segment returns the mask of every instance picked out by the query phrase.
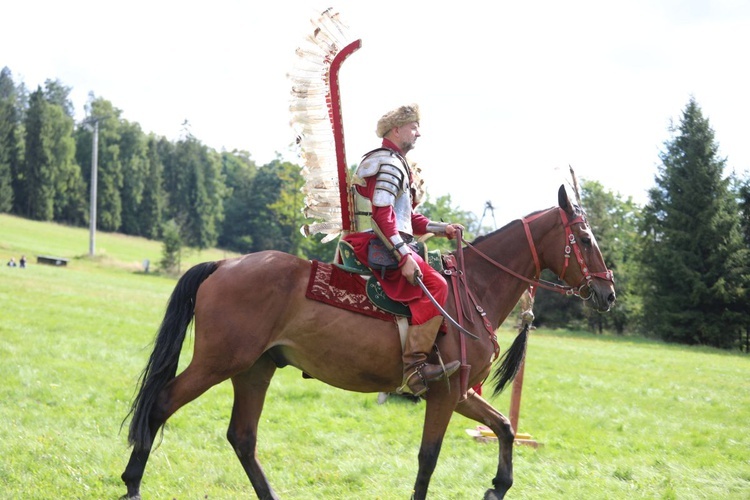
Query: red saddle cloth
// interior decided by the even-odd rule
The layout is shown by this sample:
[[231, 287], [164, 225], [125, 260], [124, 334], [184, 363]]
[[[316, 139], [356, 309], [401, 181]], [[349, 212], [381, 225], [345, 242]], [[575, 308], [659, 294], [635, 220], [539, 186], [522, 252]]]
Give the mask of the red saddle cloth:
[[327, 304], [383, 320], [394, 321], [396, 317], [375, 306], [366, 295], [366, 282], [358, 276], [347, 272], [334, 265], [317, 261], [312, 261], [312, 266], [306, 294], [307, 299], [319, 301]]

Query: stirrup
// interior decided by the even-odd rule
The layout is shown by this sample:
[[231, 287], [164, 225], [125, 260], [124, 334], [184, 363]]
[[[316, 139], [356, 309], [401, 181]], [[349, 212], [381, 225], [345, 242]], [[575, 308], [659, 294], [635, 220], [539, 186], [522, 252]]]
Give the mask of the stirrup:
[[[419, 397], [426, 393], [428, 389], [427, 383], [424, 378], [421, 372], [421, 368], [425, 366], [426, 362], [423, 362], [416, 367], [408, 376], [404, 376], [402, 381], [402, 385], [396, 389], [396, 393], [400, 394], [409, 393], [414, 395], [415, 397]], [[413, 391], [408, 382], [416, 375], [418, 376], [422, 386], [422, 389], [418, 390], [417, 392]]]

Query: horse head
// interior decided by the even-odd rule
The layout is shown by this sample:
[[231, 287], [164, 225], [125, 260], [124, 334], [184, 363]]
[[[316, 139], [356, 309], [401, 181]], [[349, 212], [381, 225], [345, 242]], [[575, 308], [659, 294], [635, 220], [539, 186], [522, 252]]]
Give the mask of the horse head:
[[561, 186], [558, 192], [558, 200], [560, 217], [565, 235], [564, 251], [557, 258], [553, 256], [548, 263], [550, 268], [569, 286], [568, 293], [580, 296], [584, 300], [591, 300], [593, 306], [596, 310], [604, 312], [609, 311], [616, 299], [613, 273], [607, 267], [600, 249], [583, 209], [570, 201], [565, 186]]

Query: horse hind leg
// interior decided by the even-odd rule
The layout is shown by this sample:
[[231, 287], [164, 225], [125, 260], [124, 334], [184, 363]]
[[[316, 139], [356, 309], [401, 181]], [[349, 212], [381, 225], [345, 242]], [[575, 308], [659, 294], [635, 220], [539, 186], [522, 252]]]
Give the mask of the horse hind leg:
[[146, 465], [159, 430], [173, 414], [183, 406], [198, 397], [213, 386], [224, 380], [224, 379], [199, 368], [192, 363], [179, 375], [170, 381], [159, 393], [156, 401], [149, 414], [148, 423], [150, 438], [144, 446], [134, 446], [129, 461], [121, 477], [127, 488], [127, 493], [122, 499], [135, 500], [140, 500], [140, 486]]
[[275, 364], [268, 355], [264, 355], [248, 370], [232, 377], [234, 392], [234, 402], [231, 419], [227, 433], [227, 437], [244, 469], [259, 499], [264, 500], [277, 500], [278, 498], [271, 486], [257, 458], [256, 453], [258, 424], [263, 407], [267, 390], [276, 368]]
[[470, 389], [467, 398], [456, 407], [456, 412], [481, 424], [488, 426], [498, 437], [499, 449], [499, 456], [497, 474], [492, 480], [493, 488], [486, 491], [484, 500], [495, 500], [502, 499], [513, 484], [513, 477], [512, 456], [515, 434], [510, 422], [507, 418], [495, 409], [477, 393]]

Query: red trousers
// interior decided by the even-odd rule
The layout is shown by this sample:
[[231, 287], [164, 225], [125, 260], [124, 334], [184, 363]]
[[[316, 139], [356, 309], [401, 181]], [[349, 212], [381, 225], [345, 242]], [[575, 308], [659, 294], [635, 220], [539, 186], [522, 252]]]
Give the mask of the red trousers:
[[[430, 319], [440, 314], [436, 308], [418, 285], [411, 285], [401, 273], [401, 268], [385, 272], [385, 276], [376, 271], [375, 275], [387, 296], [394, 300], [407, 304], [412, 314], [411, 323], [417, 325], [425, 323]], [[436, 271], [417, 254], [411, 254], [419, 266], [423, 276], [422, 279], [426, 287], [441, 306], [445, 304], [448, 293], [447, 283], [441, 274]], [[350, 243], [358, 260], [363, 263], [367, 263], [367, 250], [370, 239], [378, 237], [372, 233], [353, 233], [344, 237]]]

